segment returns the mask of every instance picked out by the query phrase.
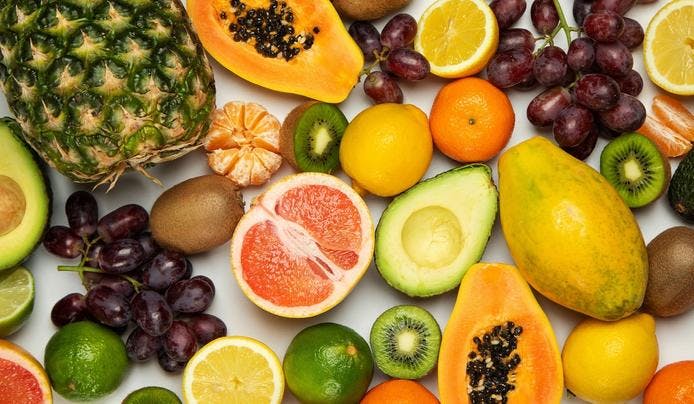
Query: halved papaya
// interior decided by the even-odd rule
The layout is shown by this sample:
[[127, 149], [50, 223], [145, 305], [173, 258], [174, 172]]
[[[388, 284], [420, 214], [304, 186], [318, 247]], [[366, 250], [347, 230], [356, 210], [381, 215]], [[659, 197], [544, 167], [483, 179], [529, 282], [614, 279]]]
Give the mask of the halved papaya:
[[462, 279], [454, 309], [444, 331], [438, 365], [438, 383], [441, 402], [447, 404], [486, 403], [491, 402], [559, 404], [563, 393], [563, 374], [560, 353], [553, 330], [547, 317], [536, 300], [529, 286], [516, 268], [512, 265], [479, 263], [472, 266]]
[[330, 0], [187, 0], [187, 11], [205, 49], [222, 65], [242, 78], [259, 85], [277, 91], [298, 94], [329, 103], [338, 103], [346, 98], [356, 83], [364, 63], [362, 52], [350, 36]]

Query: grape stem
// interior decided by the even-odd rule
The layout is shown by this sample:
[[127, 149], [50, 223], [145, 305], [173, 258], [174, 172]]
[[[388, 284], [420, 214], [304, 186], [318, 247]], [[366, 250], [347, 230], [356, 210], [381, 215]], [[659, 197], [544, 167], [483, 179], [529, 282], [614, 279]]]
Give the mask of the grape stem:
[[[571, 31], [574, 30], [567, 22], [562, 8], [559, 0], [552, 0], [559, 16], [560, 22], [559, 26], [565, 33], [567, 40], [567, 47], [571, 42]], [[557, 33], [552, 33], [555, 35]]]
[[100, 273], [114, 275], [118, 276], [130, 282], [137, 292], [138, 292], [142, 289], [144, 285], [135, 279], [127, 275], [121, 274], [111, 274], [98, 268], [91, 267], [82, 265], [76, 266], [68, 266], [62, 265], [57, 267], [58, 271], [73, 272], [78, 272], [82, 281], [84, 287], [87, 288], [84, 277], [84, 272], [96, 273]]

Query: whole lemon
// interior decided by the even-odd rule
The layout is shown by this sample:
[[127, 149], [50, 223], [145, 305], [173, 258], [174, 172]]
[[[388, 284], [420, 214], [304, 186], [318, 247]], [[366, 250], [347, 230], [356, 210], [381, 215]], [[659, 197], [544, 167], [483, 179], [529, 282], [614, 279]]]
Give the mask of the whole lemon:
[[655, 333], [655, 321], [649, 314], [638, 313], [621, 320], [609, 322], [592, 319], [587, 319], [578, 324], [570, 334], [565, 343], [562, 354], [563, 367], [566, 387], [578, 397], [592, 403], [611, 403], [627, 401], [639, 395], [645, 388], [654, 374], [658, 364], [658, 345]]
[[340, 144], [340, 163], [346, 174], [352, 178], [353, 186], [359, 191], [364, 190], [376, 195], [385, 197], [397, 195], [417, 183], [425, 173], [432, 159], [433, 145], [426, 114], [414, 105], [385, 103], [369, 107], [358, 114], [347, 127]]

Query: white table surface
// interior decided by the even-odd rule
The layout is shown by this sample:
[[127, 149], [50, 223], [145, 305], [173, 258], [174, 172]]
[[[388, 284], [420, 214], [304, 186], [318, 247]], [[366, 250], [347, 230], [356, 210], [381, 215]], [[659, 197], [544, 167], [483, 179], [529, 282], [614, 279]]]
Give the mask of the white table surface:
[[[430, 310], [443, 329], [448, 319], [458, 290], [428, 299], [412, 299], [387, 286], [372, 263], [367, 273], [349, 296], [339, 305], [326, 313], [311, 319], [286, 319], [264, 312], [243, 296], [230, 271], [228, 243], [212, 251], [191, 257], [195, 274], [204, 274], [215, 281], [217, 294], [208, 312], [222, 318], [227, 325], [229, 335], [242, 335], [257, 338], [271, 347], [281, 359], [291, 339], [303, 328], [321, 322], [334, 322], [350, 326], [367, 339], [372, 323], [380, 313], [397, 304], [416, 304]], [[58, 272], [55, 266], [74, 262], [49, 255], [42, 246], [24, 263], [33, 272], [36, 283], [36, 296], [34, 312], [22, 330], [8, 338], [29, 351], [42, 362], [45, 344], [56, 330], [50, 320], [50, 311], [56, 301], [70, 292], [84, 292], [76, 274]], [[303, 101], [302, 97], [278, 93], [251, 84], [237, 77], [213, 61], [217, 92], [217, 106], [232, 100], [255, 101], [265, 106], [281, 120], [293, 107]], [[694, 311], [669, 319], [657, 319], [657, 335], [660, 348], [659, 368], [679, 360], [694, 359]], [[125, 204], [137, 202], [149, 210], [157, 197], [163, 190], [138, 174], [130, 173], [122, 178], [114, 190], [105, 195], [103, 187], [95, 193], [102, 214]], [[119, 403], [131, 391], [144, 386], [155, 385], [166, 387], [181, 395], [181, 376], [164, 373], [155, 359], [145, 364], [133, 364], [119, 389], [98, 402]], [[169, 187], [191, 177], [210, 173], [203, 151], [195, 151], [181, 159], [155, 167], [149, 171]], [[647, 243], [666, 228], [686, 224], [672, 212], [664, 196], [651, 205], [634, 211]], [[533, 127], [525, 117], [526, 105], [540, 90], [527, 92], [508, 91], [516, 113], [515, 130], [507, 148], [536, 134], [552, 137], [550, 132]], [[428, 113], [437, 90], [448, 81], [432, 77], [421, 82], [401, 84], [407, 103], [415, 104]], [[584, 317], [537, 296], [549, 317], [561, 346], [574, 325]], [[65, 225], [64, 202], [73, 191], [90, 187], [74, 184], [52, 169], [50, 176], [54, 195], [52, 225]], [[481, 261], [512, 263], [498, 220]], [[635, 69], [640, 72], [644, 80], [644, 89], [639, 98], [649, 111], [653, 95], [663, 92], [648, 80], [643, 67], [641, 48], [633, 52]], [[349, 119], [371, 104], [359, 85], [340, 107]], [[626, 15], [639, 21], [644, 29], [651, 17], [666, 1], [661, 0], [655, 3], [637, 5]], [[456, 166], [454, 162], [436, 152], [425, 178]], [[388, 200], [371, 196], [366, 199], [375, 224]], [[417, 18], [432, 1], [414, 0], [404, 11]], [[600, 152], [607, 142], [600, 138], [597, 147], [587, 161], [593, 168], [598, 166]], [[247, 204], [265, 187], [250, 187], [242, 191]], [[530, 0], [527, 10], [516, 26], [533, 30], [530, 20]], [[423, 382], [432, 392], [437, 393], [435, 369]], [[292, 169], [285, 163], [270, 181], [292, 173]], [[562, 0], [567, 19], [572, 23], [571, 1]], [[0, 97], [0, 116], [10, 115], [4, 97]], [[376, 369], [372, 386], [386, 380], [386, 376]], [[283, 402], [294, 403], [298, 402], [287, 389]], [[497, 178], [497, 158], [488, 162]], [[565, 396], [564, 403], [577, 403], [582, 401]], [[66, 403], [65, 399], [54, 393], [55, 403]], [[690, 98], [684, 101], [694, 111], [694, 99]], [[565, 38], [561, 34], [557, 36], [558, 43], [564, 44]], [[673, 171], [680, 159], [671, 159]], [[376, 24], [379, 29], [386, 23], [384, 19]], [[347, 179], [341, 172], [340, 178]]]

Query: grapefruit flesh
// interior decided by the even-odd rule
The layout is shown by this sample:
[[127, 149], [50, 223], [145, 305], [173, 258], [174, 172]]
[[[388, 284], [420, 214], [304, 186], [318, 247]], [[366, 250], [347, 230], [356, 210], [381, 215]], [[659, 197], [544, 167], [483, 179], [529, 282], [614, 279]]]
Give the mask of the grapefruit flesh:
[[4, 359], [0, 359], [0, 392], [1, 402], [14, 403], [39, 403], [43, 402], [44, 394], [36, 378], [36, 376], [23, 367], [13, 362]]
[[245, 294], [260, 307], [272, 313], [287, 317], [309, 317], [324, 312], [341, 301], [357, 283], [370, 264], [373, 250], [373, 227], [370, 215], [362, 199], [346, 184], [335, 177], [317, 173], [304, 173], [292, 176], [276, 184], [257, 198], [237, 227], [232, 240], [232, 267], [236, 278]]

